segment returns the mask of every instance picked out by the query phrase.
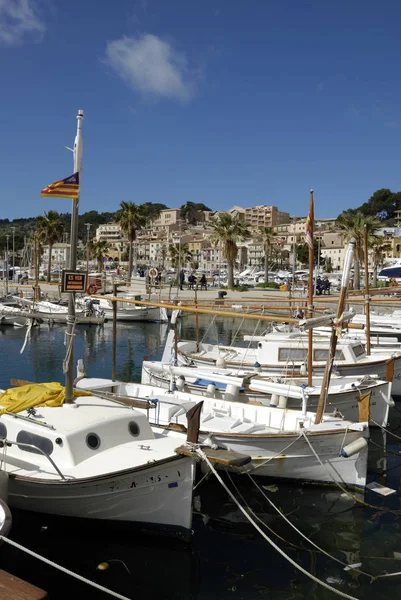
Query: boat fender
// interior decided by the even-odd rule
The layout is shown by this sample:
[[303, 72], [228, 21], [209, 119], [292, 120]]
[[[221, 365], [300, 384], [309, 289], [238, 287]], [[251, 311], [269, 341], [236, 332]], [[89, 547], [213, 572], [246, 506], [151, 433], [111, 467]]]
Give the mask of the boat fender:
[[215, 396], [216, 386], [214, 382], [212, 382], [207, 385], [206, 393], [206, 397], [212, 398]]
[[231, 384], [226, 384], [226, 389], [224, 395], [224, 400], [235, 401], [238, 399], [239, 389], [239, 387], [235, 385]]
[[390, 395], [388, 396], [384, 395], [384, 399], [387, 404], [391, 407], [393, 407], [395, 406], [395, 402], [391, 396]]
[[279, 400], [279, 395], [274, 393], [271, 396], [270, 402], [269, 406], [272, 407], [277, 407]]
[[222, 368], [222, 369], [226, 368], [226, 362], [224, 358], [220, 357], [216, 359], [216, 367], [218, 368]]
[[307, 374], [307, 368], [305, 364], [306, 363], [302, 363], [300, 366], [300, 375], [304, 376], [305, 375]]
[[9, 476], [7, 472], [3, 470], [0, 470], [0, 499], [7, 503], [8, 501], [8, 494]]
[[261, 366], [259, 362], [255, 362], [253, 369], [255, 371], [253, 372], [260, 373], [262, 370]]
[[363, 437], [358, 438], [358, 439], [343, 447], [341, 451], [341, 456], [346, 458], [350, 457], [359, 452], [367, 448], [368, 444], [366, 439]]
[[278, 408], [285, 409], [286, 409], [287, 405], [288, 398], [282, 395], [280, 395], [278, 401]]
[[181, 375], [176, 379], [176, 386], [179, 391], [184, 391], [185, 385], [185, 377]]
[[89, 284], [87, 287], [87, 294], [90, 295], [96, 294], [97, 290], [97, 288], [95, 284]]

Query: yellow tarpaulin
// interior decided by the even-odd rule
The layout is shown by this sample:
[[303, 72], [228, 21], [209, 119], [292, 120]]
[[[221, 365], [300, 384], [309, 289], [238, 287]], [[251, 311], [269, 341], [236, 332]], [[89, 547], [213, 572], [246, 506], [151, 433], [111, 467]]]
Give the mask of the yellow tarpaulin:
[[[65, 397], [65, 387], [56, 381], [50, 383], [30, 384], [15, 388], [11, 388], [5, 391], [0, 397], [0, 404], [2, 408], [0, 411], [0, 415], [4, 414], [8, 412], [17, 413], [32, 407], [42, 406], [53, 407], [59, 407], [64, 403]], [[91, 395], [91, 392], [79, 391], [74, 391], [74, 397], [81, 396]]]

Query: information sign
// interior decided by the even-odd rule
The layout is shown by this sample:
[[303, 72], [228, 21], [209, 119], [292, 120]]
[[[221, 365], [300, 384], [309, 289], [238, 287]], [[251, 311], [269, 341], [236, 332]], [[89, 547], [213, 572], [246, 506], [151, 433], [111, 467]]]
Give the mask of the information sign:
[[68, 293], [77, 292], [86, 293], [87, 283], [87, 277], [85, 272], [76, 272], [64, 270], [62, 272], [62, 293]]

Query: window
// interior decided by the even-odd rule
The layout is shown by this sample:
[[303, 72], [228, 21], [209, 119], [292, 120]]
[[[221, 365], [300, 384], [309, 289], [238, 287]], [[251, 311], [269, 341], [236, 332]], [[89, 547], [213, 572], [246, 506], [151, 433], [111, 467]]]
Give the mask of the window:
[[307, 348], [279, 348], [279, 361], [285, 361], [290, 360], [297, 361], [302, 360], [302, 361], [307, 359]]
[[[314, 350], [314, 361], [327, 361], [328, 359], [328, 349], [318, 349]], [[344, 356], [342, 351], [340, 350], [336, 350], [335, 356], [335, 360], [344, 360]]]
[[99, 448], [101, 443], [100, 440], [99, 436], [95, 433], [92, 432], [87, 435], [86, 439], [86, 443], [89, 448], [93, 450], [95, 450]]
[[133, 437], [137, 437], [140, 433], [140, 428], [138, 424], [135, 421], [131, 421], [128, 426], [129, 431]]
[[361, 344], [351, 347], [356, 357], [358, 357], [365, 354], [365, 349], [363, 345]]
[[[18, 434], [16, 439], [18, 447], [20, 450], [37, 454], [42, 454], [41, 449], [46, 455], [50, 456], [53, 451], [53, 444], [51, 440], [42, 436], [28, 432], [28, 431], [21, 430]], [[26, 447], [19, 444], [30, 444], [36, 447]]]

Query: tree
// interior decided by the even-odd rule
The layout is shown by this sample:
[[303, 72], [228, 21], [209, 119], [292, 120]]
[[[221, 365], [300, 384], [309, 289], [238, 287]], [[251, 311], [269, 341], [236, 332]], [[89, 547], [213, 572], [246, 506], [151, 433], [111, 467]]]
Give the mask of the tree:
[[89, 244], [89, 250], [91, 257], [96, 260], [99, 273], [103, 271], [103, 259], [106, 255], [109, 250], [109, 243], [104, 240], [98, 240], [94, 239]]
[[133, 243], [136, 239], [136, 235], [137, 231], [145, 226], [146, 222], [146, 218], [143, 214], [141, 206], [139, 206], [132, 202], [121, 201], [120, 205], [121, 209], [115, 213], [114, 220], [118, 223], [125, 234], [128, 238], [129, 244], [129, 254], [128, 275], [128, 279], [131, 279], [133, 263]]
[[169, 208], [163, 203], [146, 202], [140, 205], [142, 213], [146, 220], [146, 226], [149, 227], [153, 221], [159, 217], [161, 211]]
[[58, 212], [50, 210], [37, 218], [37, 231], [39, 243], [48, 245], [48, 259], [47, 282], [50, 282], [51, 278], [52, 249], [54, 244], [58, 242], [62, 239], [63, 231], [63, 226], [60, 220], [60, 216]]
[[269, 258], [272, 244], [276, 235], [273, 231], [271, 227], [261, 227], [260, 230], [261, 236], [263, 241], [264, 257], [265, 284], [268, 282], [268, 274]]
[[172, 266], [175, 267], [184, 266], [192, 261], [192, 253], [187, 243], [181, 243], [183, 244], [171, 245], [169, 246], [169, 250]]
[[377, 288], [377, 279], [378, 267], [382, 265], [385, 258], [387, 252], [391, 250], [391, 244], [386, 241], [383, 237], [373, 236], [368, 242], [371, 253], [373, 265], [373, 269], [372, 286]]
[[375, 230], [380, 226], [380, 222], [374, 217], [370, 216], [366, 216], [360, 211], [358, 211], [354, 214], [348, 211], [344, 211], [338, 218], [336, 223], [341, 230], [343, 238], [347, 241], [354, 239], [355, 241], [354, 268], [354, 289], [360, 289], [360, 264], [363, 260], [364, 256], [364, 247], [365, 229], [367, 230], [368, 238], [372, 238]]
[[206, 204], [200, 203], [188, 202], [180, 207], [180, 217], [187, 223], [191, 225], [195, 225], [199, 220], [201, 211], [208, 211], [212, 210], [205, 205]]
[[401, 207], [401, 192], [393, 193], [390, 189], [385, 188], [378, 190], [370, 197], [368, 201], [364, 203], [357, 209], [350, 209], [344, 212], [348, 213], [354, 216], [359, 212], [366, 216], [372, 216], [382, 221], [386, 220], [387, 221], [394, 218], [394, 211]]
[[226, 213], [222, 213], [217, 220], [212, 222], [211, 225], [214, 231], [211, 240], [216, 245], [222, 243], [223, 256], [227, 259], [228, 281], [228, 288], [234, 289], [234, 266], [238, 253], [238, 247], [237, 243], [251, 237], [247, 222], [239, 220], [238, 216], [233, 217]]
[[160, 249], [160, 256], [162, 263], [162, 268], [164, 268], [165, 264], [165, 260], [167, 256], [168, 252], [168, 250], [165, 244], [163, 244]]
[[[304, 265], [309, 265], [309, 246], [305, 243], [306, 244], [297, 245], [296, 250], [296, 255], [297, 261]], [[313, 258], [314, 264], [321, 263], [322, 261], [322, 255], [318, 258], [319, 247], [318, 246], [318, 242], [315, 238], [313, 241]]]

